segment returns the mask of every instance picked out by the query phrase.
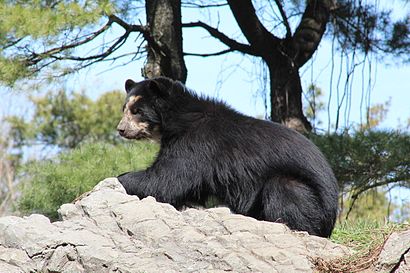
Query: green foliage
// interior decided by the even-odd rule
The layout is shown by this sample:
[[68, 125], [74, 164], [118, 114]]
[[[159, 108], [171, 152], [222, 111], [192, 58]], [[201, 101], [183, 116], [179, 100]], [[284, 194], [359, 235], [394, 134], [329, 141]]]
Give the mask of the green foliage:
[[[36, 67], [37, 59], [45, 58], [54, 51], [52, 50], [41, 56], [32, 53], [38, 51], [42, 52], [44, 48], [50, 49], [61, 46], [68, 41], [77, 39], [81, 37], [80, 33], [85, 30], [90, 31], [97, 25], [102, 17], [107, 14], [112, 13], [115, 9], [113, 2], [108, 0], [62, 1], [55, 0], [47, 1], [36, 0], [30, 1], [0, 1], [0, 81], [11, 86], [17, 80], [21, 78], [25, 78], [41, 69], [43, 63]], [[67, 53], [72, 52], [72, 48], [66, 48]], [[55, 60], [47, 63], [49, 64], [54, 63]]]
[[13, 85], [14, 83], [17, 79], [26, 77], [30, 74], [29, 70], [22, 59], [18, 57], [7, 57], [1, 56], [2, 51], [0, 48], [0, 81], [9, 86]]
[[20, 170], [19, 175], [23, 180], [18, 209], [24, 213], [41, 213], [53, 219], [57, 218], [57, 209], [61, 204], [73, 201], [76, 197], [85, 192], [91, 190], [94, 185], [106, 177], [113, 177], [128, 171], [144, 169], [153, 161], [158, 147], [152, 143], [139, 141], [132, 144], [123, 144], [115, 145], [104, 143], [87, 143], [65, 153], [60, 154], [54, 159], [43, 161], [35, 161], [26, 165]]
[[75, 27], [83, 27], [89, 24], [96, 23], [103, 14], [112, 11], [112, 6], [109, 1], [105, 0], [101, 1], [46, 1], [35, 0], [33, 1], [5, 1], [0, 4], [0, 18], [2, 18], [1, 28], [2, 32], [10, 34], [16, 39], [28, 36], [34, 39], [45, 37], [49, 38], [53, 35], [57, 35], [66, 30]]
[[375, 131], [368, 130], [349, 133], [322, 135], [310, 135], [311, 140], [320, 148], [330, 162], [339, 184], [342, 194], [342, 218], [345, 218], [348, 214], [354, 219], [358, 219], [363, 217], [367, 217], [380, 220], [388, 216], [388, 212], [392, 212], [395, 208], [394, 204], [389, 207], [388, 201], [385, 196], [386, 191], [390, 187], [395, 186], [410, 187], [410, 135], [406, 132], [394, 131], [390, 132], [384, 131]]
[[34, 113], [32, 118], [28, 120], [22, 117], [14, 116], [10, 116], [6, 118], [11, 128], [11, 134], [15, 141], [17, 147], [34, 144], [55, 145], [61, 148], [73, 148], [85, 141], [95, 140], [106, 141], [112, 143], [116, 143], [120, 141], [115, 129], [121, 117], [121, 105], [123, 104], [124, 96], [123, 92], [117, 91], [108, 92], [104, 94], [95, 101], [93, 101], [84, 94], [80, 93], [75, 93], [68, 95], [62, 90], [56, 93], [49, 92], [45, 96], [39, 97], [30, 97], [31, 102], [34, 104]]
[[377, 1], [367, 3], [362, 3], [362, 1], [338, 0], [338, 8], [332, 12], [333, 19], [329, 25], [330, 29], [330, 34], [335, 37], [338, 42], [340, 49], [346, 52], [358, 50], [366, 54], [370, 52], [383, 53], [388, 54], [380, 54], [380, 58], [390, 55], [401, 58], [405, 61], [409, 61], [408, 55], [410, 44], [410, 30], [409, 25], [410, 15], [405, 13], [399, 20], [393, 20], [392, 11], [392, 6], [383, 10], [377, 3]]
[[348, 187], [355, 189], [367, 189], [392, 183], [400, 182], [403, 186], [409, 186], [410, 178], [410, 139], [409, 133], [396, 131], [357, 131], [352, 134], [347, 132], [340, 134], [337, 133], [325, 135], [310, 135], [310, 139], [319, 147], [328, 159], [340, 184], [341, 188]]
[[34, 111], [31, 118], [14, 116], [7, 117], [11, 137], [14, 141], [14, 146], [17, 150], [37, 144], [59, 148], [60, 154], [54, 158], [46, 161], [39, 160], [26, 163], [19, 169], [18, 180], [22, 181], [21, 196], [19, 203], [19, 210], [26, 213], [33, 212], [42, 213], [54, 219], [57, 217], [57, 209], [62, 203], [70, 202], [77, 196], [93, 187], [95, 183], [109, 176], [115, 176], [127, 171], [141, 169], [147, 166], [153, 159], [157, 147], [149, 143], [126, 144], [118, 135], [115, 129], [122, 115], [121, 108], [124, 98], [124, 92], [117, 91], [107, 92], [94, 101], [82, 93], [74, 93], [68, 94], [62, 90], [54, 93], [50, 92], [41, 97], [30, 97]]

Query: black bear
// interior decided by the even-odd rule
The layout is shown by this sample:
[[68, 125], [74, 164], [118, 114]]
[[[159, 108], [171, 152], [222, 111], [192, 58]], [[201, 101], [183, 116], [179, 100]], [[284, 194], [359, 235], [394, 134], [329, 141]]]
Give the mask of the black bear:
[[154, 196], [158, 201], [169, 203], [178, 208], [188, 204], [204, 202], [210, 196], [214, 196], [228, 206], [233, 212], [253, 217], [257, 219], [284, 223], [294, 230], [306, 231], [314, 235], [329, 237], [334, 226], [338, 207], [338, 188], [336, 179], [325, 158], [316, 146], [301, 134], [280, 124], [256, 119], [240, 114], [223, 103], [212, 99], [198, 96], [181, 83], [164, 77], [159, 77], [137, 83], [128, 79], [125, 84], [127, 95], [123, 110], [124, 115], [117, 128], [120, 135], [129, 139], [151, 138], [160, 141], [160, 150], [152, 166], [143, 171], [125, 173], [117, 177], [129, 194], [141, 197]]

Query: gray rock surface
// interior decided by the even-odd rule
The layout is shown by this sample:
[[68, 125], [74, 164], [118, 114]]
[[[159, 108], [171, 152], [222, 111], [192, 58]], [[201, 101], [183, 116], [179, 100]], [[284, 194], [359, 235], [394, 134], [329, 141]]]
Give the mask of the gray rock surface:
[[410, 273], [410, 230], [405, 230], [407, 231], [396, 232], [390, 235], [388, 239], [385, 243], [381, 253], [380, 253], [378, 261], [376, 267], [376, 272], [387, 272], [406, 273]]
[[41, 215], [33, 215], [23, 218], [12, 216], [0, 218], [0, 272], [124, 272], [305, 272], [314, 271], [311, 259], [318, 257], [328, 260], [348, 255], [349, 250], [326, 239], [308, 235], [302, 232], [293, 232], [281, 224], [259, 221], [248, 217], [232, 214], [227, 208], [219, 208], [202, 210], [190, 209], [180, 212], [168, 204], [159, 203], [150, 197], [140, 200], [135, 196], [128, 196], [116, 178], [108, 178], [100, 183], [91, 191], [72, 204], [64, 204], [60, 208], [61, 221], [50, 223], [49, 219]]

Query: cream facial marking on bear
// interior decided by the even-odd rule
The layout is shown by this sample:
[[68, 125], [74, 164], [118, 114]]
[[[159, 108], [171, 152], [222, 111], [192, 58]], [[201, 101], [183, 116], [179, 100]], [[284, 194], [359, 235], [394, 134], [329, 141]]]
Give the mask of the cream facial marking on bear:
[[124, 113], [129, 112], [130, 114], [130, 110], [132, 106], [132, 105], [142, 98], [143, 97], [139, 95], [137, 96], [130, 96], [127, 103], [126, 104], [125, 108], [124, 109]]
[[124, 114], [119, 124], [119, 127], [124, 128], [126, 128], [126, 131], [137, 134], [146, 135], [150, 135], [148, 128], [149, 128], [149, 124], [146, 122], [142, 122], [131, 113], [131, 109], [132, 107], [136, 102], [142, 98], [142, 96], [137, 95], [139, 96], [130, 96], [124, 108]]

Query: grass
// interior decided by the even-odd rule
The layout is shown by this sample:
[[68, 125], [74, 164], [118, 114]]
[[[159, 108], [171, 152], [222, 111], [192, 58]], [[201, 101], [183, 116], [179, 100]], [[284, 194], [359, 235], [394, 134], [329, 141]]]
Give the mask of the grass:
[[61, 204], [72, 202], [78, 196], [85, 192], [90, 190], [100, 181], [108, 177], [113, 177], [125, 172], [144, 169], [154, 160], [158, 147], [157, 145], [146, 142], [133, 142], [124, 144], [114, 145], [103, 143], [89, 143], [63, 153], [52, 159], [44, 161], [35, 161], [28, 164], [20, 171], [20, 177], [23, 181], [18, 207], [19, 211], [24, 214], [35, 213], [40, 213], [49, 217], [53, 220], [58, 218], [57, 210]]
[[315, 262], [316, 268], [319, 272], [362, 272], [367, 269], [371, 269], [374, 265], [384, 245], [384, 243], [391, 233], [410, 228], [410, 224], [385, 223], [378, 221], [366, 219], [362, 219], [354, 222], [346, 221], [341, 224], [336, 225], [335, 229], [332, 235], [331, 240], [336, 243], [344, 245], [350, 248], [354, 251], [354, 254], [340, 259], [329, 261], [325, 261], [321, 259], [317, 259]]

